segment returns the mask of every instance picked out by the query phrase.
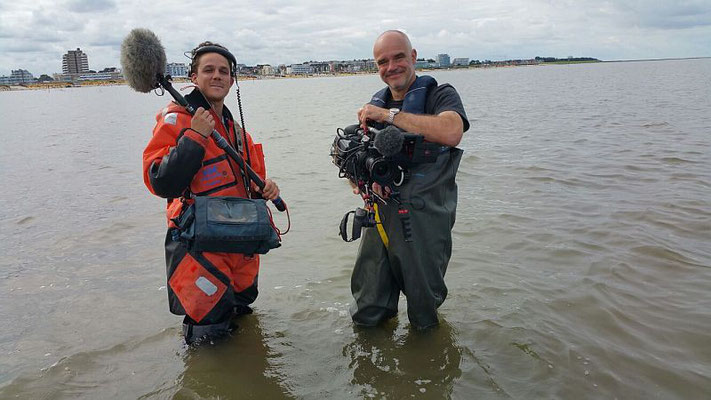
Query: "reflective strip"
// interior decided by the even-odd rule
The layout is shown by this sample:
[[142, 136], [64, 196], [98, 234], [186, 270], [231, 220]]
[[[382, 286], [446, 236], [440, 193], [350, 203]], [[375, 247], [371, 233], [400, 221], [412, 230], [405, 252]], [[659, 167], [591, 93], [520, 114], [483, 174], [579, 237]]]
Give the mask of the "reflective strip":
[[209, 296], [211, 296], [217, 292], [218, 288], [211, 282], [206, 278], [202, 276], [200, 276], [195, 282], [196, 286], [206, 294]]
[[172, 125], [176, 125], [177, 121], [177, 114], [175, 113], [169, 113], [164, 116], [164, 123]]
[[389, 244], [389, 240], [381, 221], [379, 213], [378, 204], [376, 203], [375, 202], [374, 206], [376, 225], [378, 232], [385, 247], [388, 248]]

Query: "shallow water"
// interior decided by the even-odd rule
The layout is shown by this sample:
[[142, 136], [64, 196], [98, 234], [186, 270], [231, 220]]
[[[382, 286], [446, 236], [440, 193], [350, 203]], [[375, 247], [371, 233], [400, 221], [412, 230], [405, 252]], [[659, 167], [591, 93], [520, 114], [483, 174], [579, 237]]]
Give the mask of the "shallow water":
[[[181, 344], [180, 319], [167, 311], [162, 243], [165, 229], [164, 201], [151, 196], [142, 184], [140, 156], [165, 97], [137, 94], [125, 86], [0, 93], [0, 210], [0, 316], [7, 322], [0, 334], [0, 398], [413, 398], [706, 398], [711, 390], [711, 170], [711, 59], [507, 68], [436, 72], [437, 80], [454, 84], [463, 98], [472, 126], [460, 145], [465, 151], [458, 177], [460, 200], [454, 234], [454, 252], [446, 277], [450, 293], [440, 311], [441, 327], [424, 333], [410, 331], [402, 298], [400, 316], [379, 329], [355, 330], [346, 311], [350, 303], [349, 278], [358, 244], [343, 243], [336, 232], [342, 214], [360, 205], [327, 157], [335, 129], [355, 122], [355, 110], [382, 85], [376, 75], [366, 76], [241, 82], [247, 129], [265, 145], [268, 168], [290, 206], [293, 226], [282, 247], [264, 257], [255, 314], [241, 318], [239, 331], [227, 343], [190, 350]], [[228, 105], [236, 112], [236, 96], [230, 95]], [[285, 217], [279, 213], [276, 223], [285, 226]]]

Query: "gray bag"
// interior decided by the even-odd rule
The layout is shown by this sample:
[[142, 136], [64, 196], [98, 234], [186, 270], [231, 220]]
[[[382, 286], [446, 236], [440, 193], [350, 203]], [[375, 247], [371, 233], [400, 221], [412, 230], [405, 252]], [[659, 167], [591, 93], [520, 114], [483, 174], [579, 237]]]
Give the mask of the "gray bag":
[[196, 196], [193, 203], [174, 221], [178, 227], [173, 239], [184, 243], [189, 251], [208, 252], [221, 252], [251, 254], [265, 254], [271, 249], [280, 247], [281, 238], [273, 224], [272, 217], [265, 200], [220, 196]]

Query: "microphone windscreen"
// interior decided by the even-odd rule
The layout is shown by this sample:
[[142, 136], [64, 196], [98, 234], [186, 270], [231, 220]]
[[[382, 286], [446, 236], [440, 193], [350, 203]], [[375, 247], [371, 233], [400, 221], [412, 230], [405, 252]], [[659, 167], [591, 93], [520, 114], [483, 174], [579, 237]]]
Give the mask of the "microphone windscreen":
[[403, 133], [396, 127], [392, 125], [389, 125], [378, 133], [375, 137], [373, 145], [379, 153], [386, 157], [395, 155], [401, 151], [404, 140]]
[[157, 75], [162, 75], [165, 73], [166, 61], [165, 51], [157, 36], [151, 30], [140, 28], [135, 28], [126, 37], [122, 43], [121, 48], [121, 56], [122, 72], [129, 86], [139, 92], [147, 93], [156, 88], [158, 80]]

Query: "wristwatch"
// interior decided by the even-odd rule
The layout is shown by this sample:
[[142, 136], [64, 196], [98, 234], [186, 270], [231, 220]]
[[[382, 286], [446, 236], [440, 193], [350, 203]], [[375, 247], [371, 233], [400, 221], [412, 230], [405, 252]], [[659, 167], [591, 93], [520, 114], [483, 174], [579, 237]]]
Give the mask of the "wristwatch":
[[393, 124], [395, 115], [399, 113], [400, 111], [400, 109], [396, 108], [391, 108], [390, 110], [389, 108], [389, 113], [388, 117], [386, 121], [389, 124]]

